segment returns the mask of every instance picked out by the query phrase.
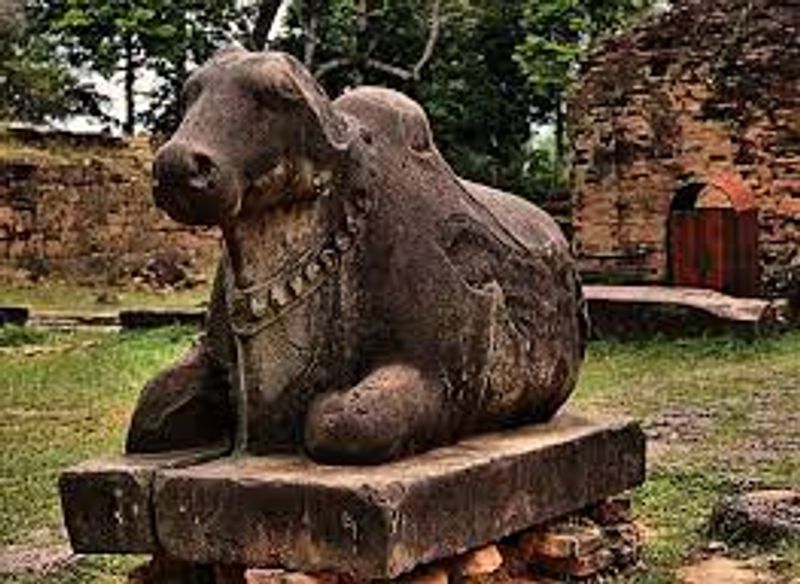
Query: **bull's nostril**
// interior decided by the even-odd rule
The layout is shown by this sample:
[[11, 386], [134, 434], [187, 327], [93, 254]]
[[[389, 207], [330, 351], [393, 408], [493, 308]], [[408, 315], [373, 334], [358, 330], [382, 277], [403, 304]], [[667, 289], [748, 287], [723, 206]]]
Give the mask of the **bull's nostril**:
[[192, 161], [193, 171], [190, 175], [189, 182], [190, 186], [199, 190], [205, 190], [212, 186], [213, 182], [213, 177], [215, 169], [215, 164], [209, 156], [202, 153], [196, 152], [192, 154]]
[[193, 156], [195, 165], [198, 173], [203, 174], [208, 174], [214, 169], [214, 164], [212, 160], [208, 155], [201, 153], [194, 153]]

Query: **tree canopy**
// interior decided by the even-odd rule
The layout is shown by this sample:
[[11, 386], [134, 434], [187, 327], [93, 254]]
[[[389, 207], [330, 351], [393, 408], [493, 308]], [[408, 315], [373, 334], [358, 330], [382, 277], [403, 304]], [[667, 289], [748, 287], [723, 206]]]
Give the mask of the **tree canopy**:
[[56, 51], [57, 45], [33, 14], [27, 16], [22, 1], [3, 3], [0, 7], [0, 119], [18, 119], [41, 123], [50, 118], [63, 118], [72, 114], [85, 113], [101, 118], [100, 98], [91, 85], [78, 79], [77, 75], [59, 60]]
[[[74, 65], [112, 80], [122, 73], [127, 109], [123, 125], [129, 134], [139, 122], [154, 130], [168, 131], [179, 119], [179, 89], [191, 68], [234, 38], [252, 49], [277, 48], [289, 51], [304, 62], [333, 96], [353, 85], [376, 84], [397, 88], [420, 100], [429, 113], [440, 148], [461, 174], [533, 196], [537, 184], [530, 176], [548, 174], [547, 188], [557, 182], [563, 157], [563, 98], [574, 78], [578, 62], [596, 39], [623, 25], [652, 4], [652, 0], [382, 0], [292, 0], [284, 35], [269, 42], [267, 38], [281, 7], [281, 0], [169, 0], [26, 0], [25, 8], [36, 35], [4, 34], [0, 42], [0, 79], [5, 80], [0, 115], [32, 119], [64, 116], [82, 109], [99, 112], [87, 86], [81, 94], [80, 77], [61, 64], [61, 55]], [[555, 154], [538, 152], [531, 144], [531, 129], [541, 124], [555, 125]], [[135, 109], [135, 82], [145, 68], [156, 77], [145, 110]]]

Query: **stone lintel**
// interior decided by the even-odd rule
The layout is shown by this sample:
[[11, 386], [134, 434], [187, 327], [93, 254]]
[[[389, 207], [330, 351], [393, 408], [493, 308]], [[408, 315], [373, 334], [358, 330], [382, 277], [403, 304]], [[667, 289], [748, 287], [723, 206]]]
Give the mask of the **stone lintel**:
[[579, 509], [642, 483], [645, 475], [645, 438], [638, 425], [629, 421], [594, 422], [565, 412], [547, 423], [475, 437], [407, 459], [372, 467], [320, 466], [300, 456], [233, 457], [187, 468], [158, 472], [155, 484], [155, 512], [157, 536], [166, 553], [180, 559], [203, 563], [239, 564], [254, 567], [278, 566], [296, 570], [349, 572], [365, 578], [393, 578], [421, 564], [464, 552]]
[[175, 468], [200, 463], [222, 456], [229, 448], [221, 446], [213, 448], [150, 454], [133, 455], [87, 461], [64, 471], [59, 478], [59, 488], [63, 513], [71, 544], [75, 551], [81, 553], [152, 553], [157, 551], [152, 508], [152, 486], [155, 473], [158, 469]]

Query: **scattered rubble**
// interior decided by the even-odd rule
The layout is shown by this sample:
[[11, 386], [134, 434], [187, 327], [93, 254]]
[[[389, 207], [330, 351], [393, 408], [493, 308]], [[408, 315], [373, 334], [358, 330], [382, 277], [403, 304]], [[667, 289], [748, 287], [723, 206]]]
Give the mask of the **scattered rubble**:
[[743, 543], [770, 544], [784, 538], [793, 537], [800, 537], [800, 492], [792, 490], [760, 490], [724, 498], [714, 509], [711, 523], [712, 533], [732, 543]]

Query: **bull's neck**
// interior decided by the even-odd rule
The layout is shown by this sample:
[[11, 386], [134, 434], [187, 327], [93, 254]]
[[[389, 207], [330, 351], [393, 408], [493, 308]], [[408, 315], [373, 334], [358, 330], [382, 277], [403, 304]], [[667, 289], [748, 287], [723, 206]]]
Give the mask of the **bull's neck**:
[[296, 267], [310, 251], [320, 246], [329, 230], [325, 216], [324, 201], [319, 198], [273, 207], [260, 214], [239, 218], [234, 224], [223, 229], [226, 247], [233, 271], [236, 287], [242, 290], [248, 289], [273, 279]]

